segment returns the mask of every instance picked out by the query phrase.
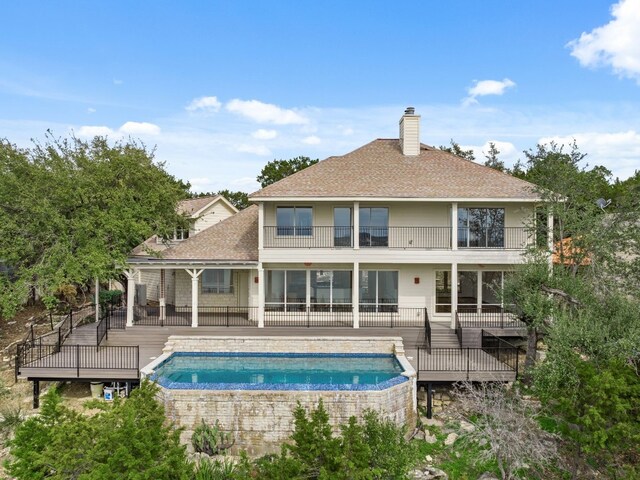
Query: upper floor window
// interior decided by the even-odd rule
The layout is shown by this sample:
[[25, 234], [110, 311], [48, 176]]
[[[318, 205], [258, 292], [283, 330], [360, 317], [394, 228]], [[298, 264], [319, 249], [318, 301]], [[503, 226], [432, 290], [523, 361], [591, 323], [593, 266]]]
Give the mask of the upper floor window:
[[313, 220], [312, 207], [277, 207], [276, 212], [277, 236], [312, 236], [312, 228]]
[[352, 212], [350, 207], [334, 207], [334, 247], [352, 247]]
[[505, 212], [504, 208], [458, 208], [458, 247], [503, 248], [505, 245], [505, 231], [504, 226], [505, 216]]
[[180, 240], [184, 240], [189, 238], [189, 230], [188, 228], [184, 228], [178, 227], [174, 232], [174, 237], [173, 239], [178, 241]]
[[359, 210], [360, 234], [359, 238], [361, 247], [378, 246], [388, 246], [388, 208], [384, 207], [361, 207]]
[[202, 293], [214, 293], [218, 294], [227, 293], [233, 293], [233, 279], [232, 270], [228, 269], [205, 269], [202, 274]]

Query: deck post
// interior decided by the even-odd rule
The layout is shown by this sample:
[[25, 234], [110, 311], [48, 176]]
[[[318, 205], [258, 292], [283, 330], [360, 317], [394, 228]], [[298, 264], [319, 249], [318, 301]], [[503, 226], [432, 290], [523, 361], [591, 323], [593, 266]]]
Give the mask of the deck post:
[[159, 313], [161, 324], [163, 324], [166, 317], [166, 300], [165, 296], [166, 292], [166, 287], [165, 270], [163, 267], [160, 271], [160, 285], [159, 308]]
[[40, 386], [39, 380], [34, 380], [33, 383], [33, 408], [38, 410], [39, 406]]
[[134, 313], [135, 291], [135, 272], [132, 270], [127, 270], [124, 272], [127, 279], [127, 300], [126, 323], [126, 327], [133, 327]]
[[359, 315], [359, 262], [353, 262], [352, 287], [352, 306], [353, 324], [353, 328], [360, 328]]
[[187, 273], [191, 276], [192, 282], [191, 292], [192, 294], [192, 327], [197, 329], [198, 325], [198, 300], [199, 278], [204, 270], [203, 268], [199, 270], [195, 269], [191, 270], [187, 269]]
[[258, 328], [264, 328], [265, 306], [265, 292], [264, 271], [261, 262], [258, 267], [258, 324]]
[[455, 329], [456, 318], [455, 318], [458, 305], [458, 267], [457, 263], [451, 263], [451, 277], [450, 281], [451, 287], [451, 328]]
[[451, 207], [451, 250], [458, 250], [458, 206], [457, 202], [452, 202]]
[[99, 293], [100, 291], [99, 280], [96, 276], [95, 281], [95, 322], [98, 322], [100, 318], [100, 308]]
[[[356, 251], [360, 248], [359, 241], [359, 235], [360, 231], [359, 222], [359, 201], [354, 202], [353, 215], [353, 230], [352, 234], [353, 242], [353, 247]], [[357, 270], [354, 270], [354, 275], [357, 274]]]
[[432, 407], [433, 393], [432, 388], [432, 384], [430, 381], [427, 385], [427, 419], [431, 419], [433, 414]]

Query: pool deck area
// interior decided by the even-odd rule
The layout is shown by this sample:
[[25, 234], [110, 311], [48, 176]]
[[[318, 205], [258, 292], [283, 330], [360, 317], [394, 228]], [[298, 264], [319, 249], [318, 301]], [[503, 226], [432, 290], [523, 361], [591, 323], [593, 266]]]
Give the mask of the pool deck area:
[[272, 337], [276, 336], [313, 337], [402, 337], [406, 357], [418, 373], [417, 382], [493, 381], [515, 381], [517, 365], [499, 360], [500, 355], [491, 354], [481, 348], [459, 348], [455, 334], [446, 323], [432, 322], [432, 348], [427, 348], [424, 328], [408, 328], [369, 327], [360, 329], [323, 327], [270, 327], [260, 328], [247, 326], [237, 327], [136, 326], [109, 330], [106, 338], [96, 347], [96, 324], [90, 324], [75, 328], [58, 351], [53, 350], [45, 355], [35, 355], [33, 361], [22, 362], [17, 373], [18, 378], [32, 380], [86, 380], [137, 381], [140, 377], [140, 370], [161, 355], [169, 336], [195, 336]]

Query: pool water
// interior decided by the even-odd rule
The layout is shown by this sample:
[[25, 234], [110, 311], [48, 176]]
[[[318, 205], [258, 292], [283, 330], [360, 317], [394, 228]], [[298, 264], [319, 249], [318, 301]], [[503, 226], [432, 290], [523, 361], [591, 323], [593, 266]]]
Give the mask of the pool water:
[[156, 370], [153, 378], [161, 384], [171, 388], [201, 388], [206, 385], [228, 388], [248, 388], [265, 387], [269, 389], [278, 389], [282, 387], [309, 386], [342, 386], [346, 388], [362, 386], [381, 386], [393, 380], [404, 380], [400, 375], [403, 370], [394, 355], [380, 354], [313, 354], [217, 353], [191, 353], [175, 352], [162, 364]]

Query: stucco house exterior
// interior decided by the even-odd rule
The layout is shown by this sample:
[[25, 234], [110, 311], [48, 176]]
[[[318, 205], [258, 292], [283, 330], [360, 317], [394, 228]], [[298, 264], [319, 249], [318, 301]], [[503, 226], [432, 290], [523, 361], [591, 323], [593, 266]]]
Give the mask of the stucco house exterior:
[[[261, 327], [284, 324], [294, 326], [346, 326], [357, 328], [395, 321], [397, 326], [418, 326], [428, 314], [431, 321], [456, 327], [456, 313], [494, 314], [503, 310], [499, 293], [505, 276], [522, 260], [525, 249], [535, 240], [530, 225], [536, 205], [541, 201], [532, 184], [420, 142], [420, 117], [409, 107], [400, 119], [398, 139], [377, 139], [345, 155], [331, 157], [250, 195], [251, 206], [239, 212], [218, 196], [205, 205], [182, 206], [193, 210], [194, 227], [187, 237], [147, 252], [155, 240], [150, 239], [129, 258], [127, 326], [148, 321], [170, 324], [211, 325], [213, 316], [225, 314], [228, 322]], [[135, 292], [138, 284], [146, 284], [146, 299], [136, 301]]]

